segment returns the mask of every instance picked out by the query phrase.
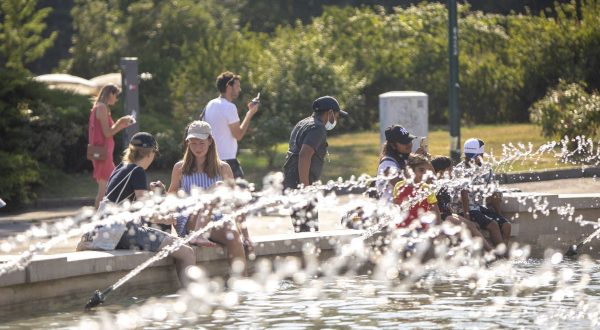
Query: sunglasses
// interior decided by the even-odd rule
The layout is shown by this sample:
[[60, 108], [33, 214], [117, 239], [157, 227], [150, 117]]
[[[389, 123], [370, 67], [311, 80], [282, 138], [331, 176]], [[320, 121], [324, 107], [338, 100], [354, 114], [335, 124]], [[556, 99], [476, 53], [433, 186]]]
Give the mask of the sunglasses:
[[236, 76], [234, 76], [229, 79], [227, 81], [225, 85], [227, 86], [228, 85], [233, 85], [235, 80], [236, 80]]

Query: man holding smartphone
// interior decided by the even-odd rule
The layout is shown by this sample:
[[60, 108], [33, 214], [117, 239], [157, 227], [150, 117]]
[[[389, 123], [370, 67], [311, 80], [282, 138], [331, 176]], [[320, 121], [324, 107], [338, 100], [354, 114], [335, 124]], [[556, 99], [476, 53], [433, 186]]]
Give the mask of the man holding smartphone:
[[233, 102], [239, 95], [241, 91], [240, 76], [228, 71], [222, 73], [217, 77], [216, 84], [220, 96], [210, 101], [203, 112], [200, 119], [209, 123], [212, 128], [212, 135], [217, 147], [219, 158], [229, 164], [233, 172], [235, 178], [243, 178], [244, 174], [241, 166], [237, 158], [238, 143], [245, 135], [249, 127], [252, 117], [257, 113], [259, 106], [259, 100], [256, 98], [247, 104], [249, 110], [241, 123], [237, 108]]

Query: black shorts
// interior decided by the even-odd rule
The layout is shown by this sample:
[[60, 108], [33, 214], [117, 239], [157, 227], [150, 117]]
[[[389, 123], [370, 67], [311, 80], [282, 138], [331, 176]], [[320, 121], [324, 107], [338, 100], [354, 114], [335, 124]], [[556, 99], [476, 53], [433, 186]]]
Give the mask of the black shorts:
[[244, 173], [242, 168], [238, 160], [236, 159], [227, 159], [229, 160], [224, 160], [230, 167], [232, 170], [235, 179], [239, 178], [243, 179], [244, 177]]
[[494, 221], [497, 222], [500, 227], [509, 222], [505, 218], [501, 216], [489, 209], [483, 206], [479, 206], [479, 210], [473, 210], [469, 211], [469, 213], [471, 220], [477, 223], [481, 229], [486, 229], [489, 224]]
[[300, 232], [304, 232], [319, 231], [318, 220], [317, 199], [315, 198], [307, 202], [307, 204], [301, 207], [292, 207], [292, 211], [291, 216], [292, 220], [292, 224], [296, 233]]

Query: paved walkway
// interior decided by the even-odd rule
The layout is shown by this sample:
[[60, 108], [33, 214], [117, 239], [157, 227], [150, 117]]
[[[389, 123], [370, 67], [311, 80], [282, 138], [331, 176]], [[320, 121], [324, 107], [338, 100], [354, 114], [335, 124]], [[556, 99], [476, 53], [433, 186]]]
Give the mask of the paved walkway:
[[[34, 225], [39, 225], [43, 223], [51, 223], [69, 216], [73, 216], [82, 210], [78, 207], [38, 210], [0, 216], [0, 244], [9, 237], [22, 233]], [[536, 182], [509, 184], [504, 186], [519, 189], [526, 192], [543, 192], [560, 194], [589, 193], [600, 193], [600, 178], [578, 178]], [[250, 217], [247, 222], [251, 236], [268, 235], [293, 232], [290, 218], [285, 216], [262, 216], [258, 217]], [[331, 230], [341, 228], [340, 221], [342, 211], [338, 208], [329, 208], [321, 206], [319, 210], [320, 226], [321, 230]], [[59, 244], [47, 253], [52, 253], [73, 251], [78, 238], [74, 238]], [[343, 205], [347, 200], [348, 196], [341, 196], [339, 205]], [[36, 241], [28, 241], [26, 245], [30, 245]], [[20, 250], [26, 249], [25, 245]]]

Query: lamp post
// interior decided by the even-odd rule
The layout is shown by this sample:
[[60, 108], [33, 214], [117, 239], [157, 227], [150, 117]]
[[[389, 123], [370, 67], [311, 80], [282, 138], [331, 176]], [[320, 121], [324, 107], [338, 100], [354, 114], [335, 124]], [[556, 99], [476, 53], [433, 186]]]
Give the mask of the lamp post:
[[[125, 96], [125, 102], [124, 111], [126, 115], [131, 115], [138, 120], [139, 116], [139, 90], [138, 61], [137, 57], [124, 57], [120, 59], [120, 64], [122, 72], [122, 89]], [[137, 122], [124, 129], [123, 140], [124, 148], [128, 148], [129, 140], [139, 129]]]
[[457, 7], [456, 0], [448, 0], [448, 8], [449, 12], [448, 27], [449, 73], [449, 108], [450, 130], [450, 158], [455, 162], [459, 162], [461, 153], [460, 128], [460, 117], [458, 97], [459, 97], [459, 82], [458, 78], [459, 62], [458, 57], [459, 53], [458, 44]]

